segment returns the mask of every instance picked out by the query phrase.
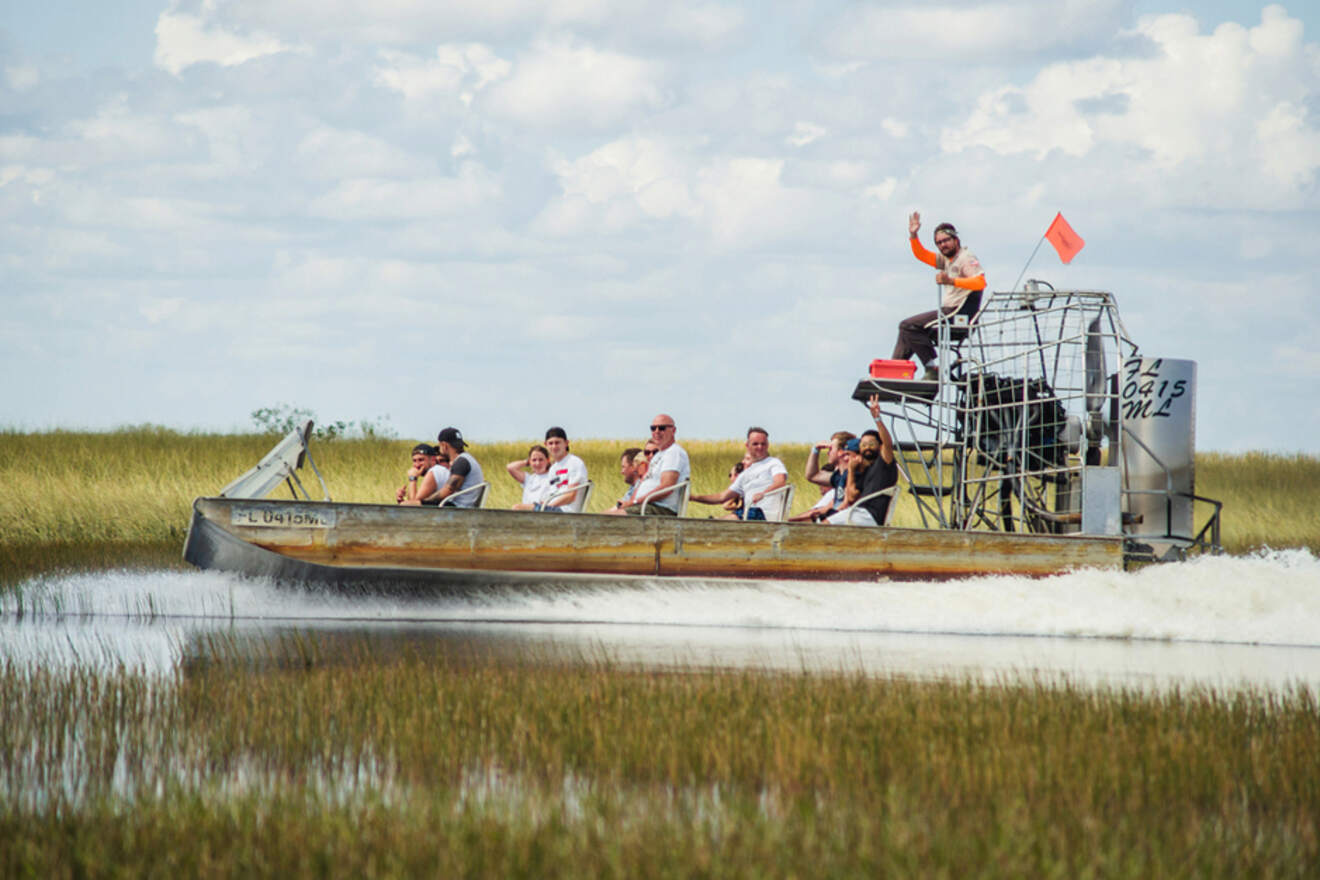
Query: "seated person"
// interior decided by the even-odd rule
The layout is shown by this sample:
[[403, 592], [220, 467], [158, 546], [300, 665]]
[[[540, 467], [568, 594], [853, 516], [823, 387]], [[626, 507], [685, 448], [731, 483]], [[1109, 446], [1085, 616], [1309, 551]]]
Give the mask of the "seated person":
[[437, 448], [427, 443], [420, 443], [413, 447], [411, 454], [411, 466], [406, 474], [406, 482], [396, 491], [396, 503], [401, 503], [407, 499], [415, 498], [421, 480], [430, 469], [435, 465], [439, 452]]
[[[485, 482], [482, 469], [475, 457], [465, 451], [467, 445], [458, 428], [448, 427], [439, 432], [437, 445], [441, 453], [450, 463], [449, 468], [433, 467], [423, 479], [416, 498], [402, 503], [409, 504], [439, 505], [445, 498]], [[462, 508], [474, 508], [478, 503], [477, 492], [469, 492], [455, 501], [454, 506]]]
[[588, 482], [587, 466], [578, 456], [571, 454], [566, 432], [561, 426], [548, 428], [545, 434], [545, 444], [550, 456], [550, 491], [535, 509], [546, 512], [574, 512], [582, 493], [574, 490]]
[[931, 340], [930, 328], [940, 314], [974, 314], [986, 285], [985, 273], [975, 255], [961, 245], [957, 230], [951, 223], [942, 223], [935, 227], [934, 241], [939, 253], [932, 253], [921, 245], [918, 234], [921, 225], [919, 212], [913, 212], [909, 219], [909, 239], [912, 252], [917, 259], [937, 269], [934, 278], [941, 291], [940, 310], [920, 313], [900, 321], [898, 338], [891, 358], [898, 360], [908, 359], [915, 354], [926, 368], [922, 378], [925, 382], [939, 379], [935, 362], [936, 352]]
[[534, 510], [543, 501], [550, 490], [550, 454], [546, 448], [538, 443], [530, 447], [527, 457], [509, 462], [506, 466], [508, 474], [523, 486], [522, 501], [512, 506], [512, 510]]
[[[621, 455], [619, 464], [621, 477], [628, 488], [622, 497], [616, 503], [615, 508], [621, 508], [625, 502], [630, 500], [645, 472], [645, 467], [648, 460], [643, 454], [642, 448], [636, 447], [628, 447]], [[642, 470], [639, 476], [639, 465]]]
[[[734, 496], [723, 503], [724, 510], [736, 515], [731, 517], [723, 517], [733, 519], [739, 518], [736, 514], [740, 511], [743, 506], [741, 496]], [[731, 468], [728, 478], [731, 487], [738, 477], [745, 469], [749, 462], [749, 458], [746, 456], [738, 462]]]
[[[845, 492], [848, 471], [847, 466], [849, 452], [856, 453], [858, 449], [855, 436], [849, 431], [837, 431], [827, 443], [817, 444], [809, 450], [806, 468], [806, 477], [810, 482], [821, 486], [821, 497], [809, 511], [788, 519], [792, 522], [810, 521], [815, 522], [832, 514], [844, 506]], [[819, 462], [820, 451], [827, 451], [827, 464], [822, 468]]]
[[676, 442], [676, 424], [671, 416], [662, 413], [655, 417], [650, 426], [651, 438], [643, 452], [651, 461], [644, 479], [640, 481], [630, 500], [618, 507], [604, 512], [619, 515], [639, 515], [643, 513], [676, 516], [682, 496], [681, 490], [673, 488], [690, 480], [690, 461], [685, 449]]
[[751, 427], [747, 431], [746, 447], [750, 462], [725, 491], [717, 494], [693, 495], [691, 500], [700, 503], [721, 505], [734, 498], [741, 499], [742, 504], [729, 518], [752, 520], [766, 520], [765, 514], [758, 505], [766, 494], [787, 484], [787, 470], [779, 459], [769, 455], [768, 433], [761, 427]]
[[866, 497], [895, 485], [899, 476], [892, 437], [881, 420], [878, 395], [872, 395], [868, 403], [876, 428], [863, 433], [859, 441], [858, 466], [851, 473], [846, 507], [828, 518], [829, 524], [883, 525], [892, 497], [886, 496]]

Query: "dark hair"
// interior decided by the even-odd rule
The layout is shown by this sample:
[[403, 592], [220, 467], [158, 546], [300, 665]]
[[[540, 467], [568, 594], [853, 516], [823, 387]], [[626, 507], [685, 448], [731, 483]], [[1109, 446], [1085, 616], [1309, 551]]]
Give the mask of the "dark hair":
[[547, 459], [551, 458], [547, 448], [540, 444], [534, 444], [529, 448], [528, 457], [530, 460], [530, 455], [534, 452], [541, 452]]
[[556, 437], [563, 439], [567, 442], [568, 438], [565, 431], [562, 427], [554, 426], [547, 429], [543, 438], [547, 440]]
[[757, 426], [753, 426], [748, 428], [747, 433], [748, 438], [753, 433], [761, 433], [766, 435], [768, 441], [768, 431], [761, 427]]
[[420, 453], [424, 455], [433, 456], [439, 455], [439, 450], [433, 445], [426, 443], [420, 443], [413, 447], [411, 454], [416, 454]]
[[620, 459], [627, 458], [629, 462], [632, 462], [636, 455], [644, 451], [639, 447], [627, 447], [620, 456]]
[[937, 235], [942, 232], [946, 232], [950, 236], [956, 239], [959, 239], [958, 232], [952, 223], [944, 222], [935, 227], [933, 235]]
[[862, 433], [861, 437], [871, 436], [875, 437], [879, 441], [881, 440], [881, 436], [877, 430], [873, 429], [868, 429]]
[[739, 460], [733, 467], [733, 472], [736, 474], [741, 474], [745, 469], [745, 461]]

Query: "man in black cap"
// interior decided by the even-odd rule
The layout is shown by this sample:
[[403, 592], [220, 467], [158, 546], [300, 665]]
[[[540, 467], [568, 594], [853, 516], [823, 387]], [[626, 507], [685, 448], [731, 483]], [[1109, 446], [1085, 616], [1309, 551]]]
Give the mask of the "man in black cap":
[[[484, 477], [481, 466], [473, 456], [465, 451], [466, 444], [458, 428], [448, 427], [438, 433], [438, 446], [441, 453], [450, 459], [449, 474], [443, 484], [439, 484], [430, 474], [424, 478], [418, 493], [418, 500], [404, 503], [437, 505], [446, 498], [484, 482]], [[451, 506], [469, 508], [476, 507], [479, 493], [473, 492], [459, 497]]]
[[413, 447], [411, 454], [411, 465], [406, 475], [406, 482], [396, 491], [396, 502], [400, 503], [417, 497], [417, 491], [425, 475], [435, 466], [439, 450], [435, 447], [426, 443], [420, 443]]

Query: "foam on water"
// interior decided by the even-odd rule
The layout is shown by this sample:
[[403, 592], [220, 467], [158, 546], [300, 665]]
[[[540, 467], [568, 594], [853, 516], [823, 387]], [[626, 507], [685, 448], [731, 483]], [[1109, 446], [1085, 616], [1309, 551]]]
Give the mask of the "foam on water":
[[278, 628], [408, 630], [432, 635], [508, 639], [527, 644], [595, 646], [636, 662], [850, 668], [923, 674], [958, 672], [988, 676], [1040, 671], [1104, 680], [1238, 682], [1272, 687], [1320, 682], [1320, 561], [1303, 549], [1211, 558], [1131, 572], [1085, 570], [1050, 578], [984, 577], [948, 582], [819, 583], [774, 581], [712, 584], [639, 581], [599, 587], [498, 592], [480, 598], [411, 600], [305, 591], [215, 572], [106, 572], [35, 579], [0, 597], [0, 661], [82, 662], [166, 670], [177, 662], [189, 638], [232, 627], [259, 632]]
[[14, 593], [0, 596], [0, 617], [15, 619], [20, 615], [82, 619], [115, 615], [140, 620], [167, 618], [567, 622], [925, 633], [1139, 639], [1320, 646], [1320, 561], [1306, 550], [1268, 551], [1247, 557], [1206, 557], [1180, 564], [1148, 567], [1136, 572], [1085, 570], [1048, 578], [982, 577], [946, 582], [847, 583], [775, 581], [676, 586], [661, 580], [535, 593], [502, 592], [482, 599], [407, 600], [292, 590], [261, 581], [212, 572], [105, 572], [31, 580]]

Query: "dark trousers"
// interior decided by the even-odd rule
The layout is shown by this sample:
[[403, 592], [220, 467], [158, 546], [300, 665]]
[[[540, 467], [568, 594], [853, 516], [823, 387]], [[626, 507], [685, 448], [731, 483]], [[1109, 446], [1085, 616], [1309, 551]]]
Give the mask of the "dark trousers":
[[892, 356], [896, 360], [907, 360], [914, 354], [919, 357], [923, 365], [929, 365], [936, 357], [936, 352], [928, 325], [937, 319], [940, 312], [933, 310], [908, 317], [900, 322], [898, 338]]

